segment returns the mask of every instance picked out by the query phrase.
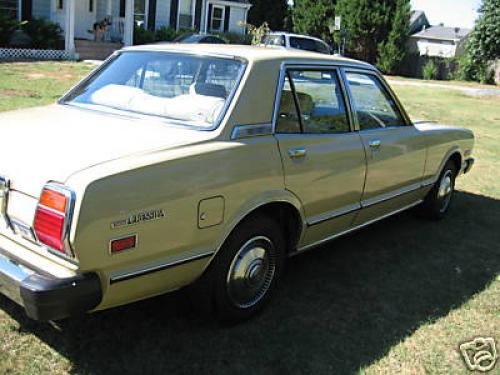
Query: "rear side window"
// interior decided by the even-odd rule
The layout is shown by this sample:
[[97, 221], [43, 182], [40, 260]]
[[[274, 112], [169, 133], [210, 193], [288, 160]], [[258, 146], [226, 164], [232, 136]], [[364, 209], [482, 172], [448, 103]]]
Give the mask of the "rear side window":
[[316, 47], [316, 51], [325, 54], [330, 54], [330, 48], [325, 44], [319, 41], [315, 41]]
[[336, 71], [302, 70], [289, 70], [282, 93], [277, 123], [277, 133], [295, 133], [302, 132], [306, 134], [328, 134], [350, 132], [350, 127], [345, 102]]
[[263, 39], [263, 44], [271, 46], [285, 46], [285, 37], [282, 35], [266, 35]]
[[290, 37], [290, 47], [292, 48], [304, 50], [309, 51], [318, 52], [317, 50], [317, 46], [315, 41], [311, 39], [294, 37]]
[[394, 100], [376, 76], [370, 74], [356, 73], [347, 73], [347, 83], [351, 92], [354, 110], [358, 119], [360, 130], [364, 130], [400, 126], [407, 126]]

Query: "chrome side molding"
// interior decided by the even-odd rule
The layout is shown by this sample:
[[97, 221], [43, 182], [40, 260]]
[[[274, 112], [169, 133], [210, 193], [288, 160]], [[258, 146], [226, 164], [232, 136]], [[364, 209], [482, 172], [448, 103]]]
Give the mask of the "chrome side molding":
[[325, 238], [314, 243], [304, 246], [300, 248], [295, 252], [291, 254], [292, 256], [303, 252], [311, 249], [322, 244], [330, 241], [342, 236], [360, 229], [364, 227], [399, 213], [416, 206], [424, 201], [422, 200], [418, 200], [411, 204], [374, 219], [354, 227], [348, 229], [344, 231]]

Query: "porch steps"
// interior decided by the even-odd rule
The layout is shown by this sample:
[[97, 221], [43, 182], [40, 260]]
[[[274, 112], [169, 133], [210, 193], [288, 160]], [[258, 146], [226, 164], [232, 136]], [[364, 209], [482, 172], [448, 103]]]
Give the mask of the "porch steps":
[[79, 60], [104, 60], [114, 52], [122, 47], [122, 43], [106, 42], [98, 42], [87, 40], [75, 40], [75, 47], [76, 51], [79, 55]]

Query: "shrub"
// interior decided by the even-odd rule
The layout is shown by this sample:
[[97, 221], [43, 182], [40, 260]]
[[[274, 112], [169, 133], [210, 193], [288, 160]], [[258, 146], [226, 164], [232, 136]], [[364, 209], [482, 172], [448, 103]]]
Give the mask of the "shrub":
[[138, 45], [147, 44], [155, 42], [155, 32], [146, 29], [140, 26], [136, 25], [134, 29], [134, 45]]
[[158, 41], [170, 41], [174, 40], [177, 36], [178, 34], [176, 30], [173, 28], [164, 26], [156, 30], [155, 35], [155, 40]]
[[248, 34], [240, 34], [232, 32], [227, 32], [223, 33], [217, 33], [215, 34], [225, 41], [230, 44], [237, 44], [250, 45], [251, 43], [251, 36]]
[[438, 78], [438, 65], [434, 62], [435, 61], [431, 59], [424, 65], [423, 70], [423, 78], [426, 80], [434, 80]]
[[62, 36], [63, 30], [58, 24], [45, 19], [38, 18], [34, 18], [22, 24], [22, 29], [26, 35], [30, 38], [32, 47], [36, 49], [58, 49], [62, 48]]
[[20, 22], [16, 19], [0, 13], [0, 47], [9, 47], [11, 39], [14, 35], [16, 31], [23, 25], [24, 21]]

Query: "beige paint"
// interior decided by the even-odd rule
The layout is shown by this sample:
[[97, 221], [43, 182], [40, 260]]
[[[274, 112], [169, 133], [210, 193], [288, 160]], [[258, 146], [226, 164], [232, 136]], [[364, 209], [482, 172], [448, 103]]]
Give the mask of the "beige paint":
[[[364, 200], [377, 198], [437, 176], [452, 151], [462, 154], [473, 146], [472, 134], [466, 130], [426, 124], [379, 133], [385, 146], [380, 154], [366, 157], [362, 143], [375, 135], [369, 132], [322, 136], [270, 135], [234, 140], [230, 137], [235, 126], [272, 122], [281, 63], [347, 65], [370, 69], [369, 65], [345, 59], [297, 51], [286, 52], [280, 49], [225, 46], [164, 47], [154, 46], [144, 49], [168, 51], [170, 47], [190, 53], [217, 54], [246, 59], [248, 67], [236, 95], [218, 129], [205, 132], [174, 127], [157, 119], [118, 116], [58, 105], [7, 113], [0, 115], [0, 129], [4, 140], [0, 155], [0, 174], [10, 177], [15, 189], [8, 212], [31, 226], [35, 205], [44, 182], [53, 180], [64, 183], [75, 191], [77, 198], [70, 238], [76, 257], [73, 263], [57, 257], [41, 247], [19, 238], [5, 228], [0, 228], [0, 246], [17, 255], [26, 265], [34, 264], [59, 277], [72, 275], [76, 272], [93, 271], [100, 274], [104, 296], [100, 309], [130, 302], [179, 288], [196, 280], [211, 261], [207, 258], [111, 285], [110, 278], [218, 250], [228, 235], [243, 218], [258, 207], [271, 202], [283, 202], [295, 207], [303, 222], [298, 248], [302, 248], [414, 202], [422, 198], [430, 186], [363, 210], [344, 214], [335, 219], [323, 221]], [[132, 214], [160, 208], [166, 212], [165, 218], [114, 229], [111, 224]], [[109, 254], [109, 240], [130, 234], [138, 234], [138, 248], [114, 255]], [[299, 146], [308, 147], [308, 157], [299, 163], [288, 158], [287, 149]], [[206, 227], [199, 224], [200, 206], [216, 216]]]

